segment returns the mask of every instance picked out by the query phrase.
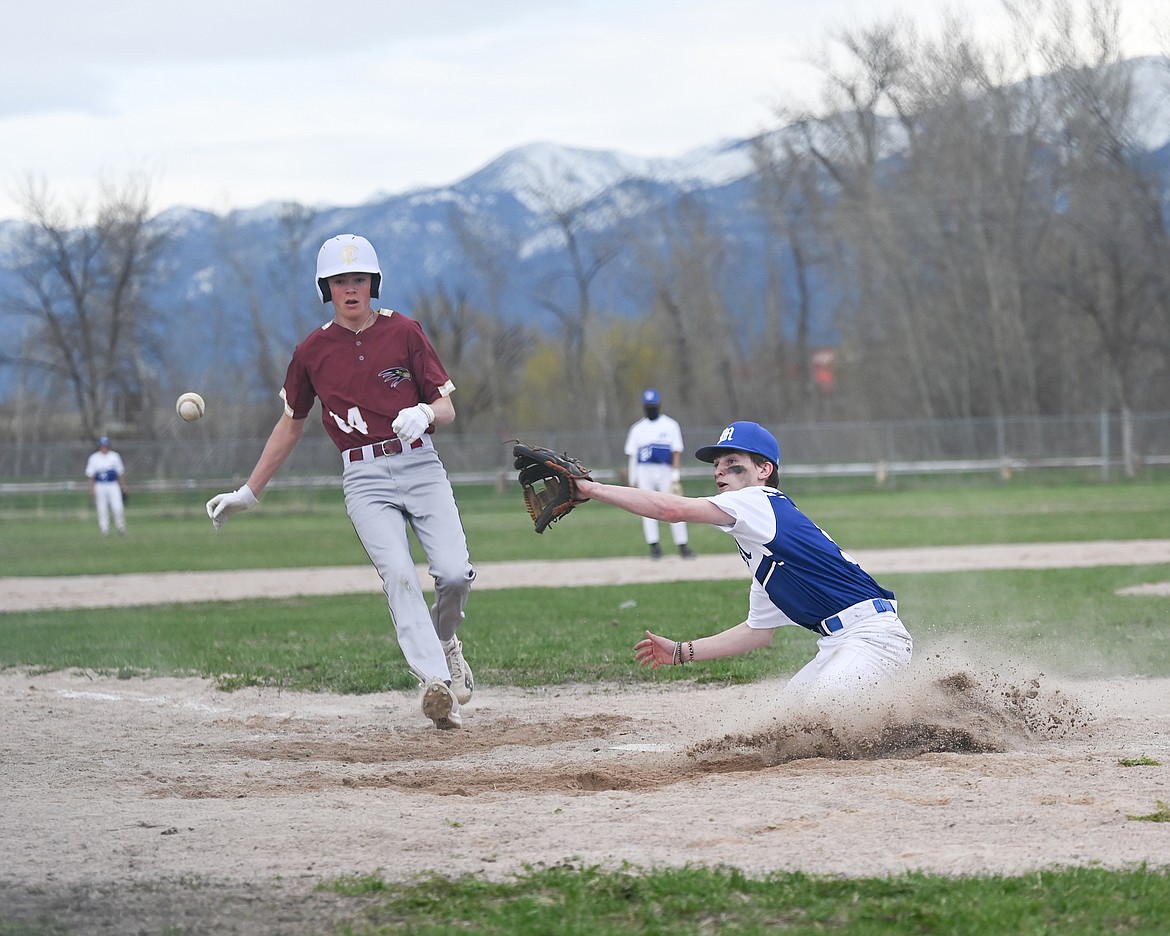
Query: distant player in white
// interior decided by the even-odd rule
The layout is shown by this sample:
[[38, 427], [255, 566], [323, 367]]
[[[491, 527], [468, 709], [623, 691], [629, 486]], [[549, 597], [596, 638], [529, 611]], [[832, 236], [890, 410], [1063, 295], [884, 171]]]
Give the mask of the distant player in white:
[[110, 439], [103, 435], [98, 441], [99, 449], [91, 454], [87, 461], [85, 472], [96, 508], [101, 535], [108, 538], [111, 513], [119, 535], [126, 535], [124, 504], [125, 468], [121, 456], [110, 448]]
[[[319, 250], [316, 281], [321, 301], [333, 305], [333, 317], [295, 347], [280, 394], [285, 406], [245, 486], [212, 498], [206, 508], [217, 530], [233, 514], [254, 506], [265, 487], [291, 454], [304, 432], [307, 416], [319, 400], [324, 428], [341, 453], [345, 507], [360, 541], [381, 578], [400, 648], [422, 689], [422, 713], [442, 730], [462, 727], [460, 704], [471, 700], [474, 679], [457, 633], [475, 574], [449, 478], [431, 438], [436, 426], [453, 423], [456, 413], [449, 397], [455, 388], [419, 322], [400, 313], [370, 306], [379, 294], [382, 276], [374, 248], [366, 238], [347, 233], [329, 239]], [[419, 584], [407, 534], [409, 527], [426, 553], [435, 588], [434, 603], [429, 609]]]
[[[677, 421], [661, 412], [661, 398], [657, 389], [649, 388], [642, 393], [644, 416], [630, 427], [626, 439], [624, 451], [628, 459], [628, 478], [631, 485], [640, 489], [682, 494], [680, 461], [683, 444], [681, 430]], [[642, 523], [645, 540], [649, 546], [652, 560], [662, 558], [659, 520], [643, 516]], [[688, 545], [688, 530], [685, 522], [677, 522], [670, 525], [672, 539], [681, 556], [687, 560], [695, 555]]]
[[882, 587], [776, 487], [780, 451], [775, 437], [756, 422], [736, 422], [726, 427], [717, 443], [698, 449], [696, 458], [713, 464], [717, 495], [703, 498], [687, 498], [668, 493], [650, 492], [585, 480], [578, 482], [581, 494], [639, 515], [670, 522], [704, 522], [732, 535], [752, 576], [747, 620], [712, 636], [677, 642], [650, 632], [634, 648], [639, 663], [653, 667], [742, 654], [770, 644], [776, 627], [799, 626], [818, 635], [818, 654], [791, 679], [789, 686], [836, 692], [870, 686], [911, 661], [912, 640], [898, 616], [894, 593]]

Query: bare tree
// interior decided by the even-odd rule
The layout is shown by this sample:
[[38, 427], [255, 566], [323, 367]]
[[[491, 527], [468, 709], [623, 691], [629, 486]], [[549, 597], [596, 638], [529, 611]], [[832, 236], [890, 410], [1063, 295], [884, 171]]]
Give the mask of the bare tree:
[[453, 427], [458, 434], [472, 431], [478, 423], [491, 422], [493, 430], [500, 431], [511, 419], [511, 407], [519, 391], [519, 382], [515, 376], [522, 371], [529, 347], [527, 329], [519, 325], [506, 325], [496, 317], [479, 312], [472, 307], [463, 291], [452, 294], [440, 283], [433, 291], [416, 297], [412, 304], [412, 313], [421, 323], [458, 390], [457, 405], [459, 417]]
[[[585, 367], [586, 340], [594, 313], [592, 286], [597, 274], [619, 254], [616, 245], [588, 236], [591, 213], [602, 210], [608, 191], [590, 199], [570, 194], [563, 187], [542, 180], [533, 190], [535, 197], [543, 204], [550, 227], [549, 235], [555, 237], [564, 251], [567, 266], [556, 270], [538, 283], [533, 299], [556, 317], [561, 329], [566, 377], [565, 386], [571, 389], [559, 403], [573, 423], [582, 424], [587, 420], [605, 424], [605, 412], [587, 414], [589, 402]], [[604, 398], [597, 396], [594, 403]]]
[[1035, 83], [1011, 81], [1024, 65], [1003, 50], [984, 50], [959, 24], [953, 24], [938, 42], [925, 44], [911, 72], [910, 90], [899, 98], [898, 118], [911, 142], [896, 189], [903, 208], [902, 231], [917, 258], [921, 319], [915, 327], [928, 338], [932, 363], [926, 383], [941, 415], [981, 416], [1036, 412], [1039, 406], [1036, 355], [1043, 352], [1034, 326], [1027, 285], [1037, 267], [1049, 233], [1050, 219], [1042, 187], [1036, 184], [1036, 168], [1043, 163], [1045, 96]]
[[[412, 313], [420, 322], [449, 373], [463, 374], [467, 372], [467, 362], [475, 340], [474, 316], [464, 292], [460, 290], [452, 296], [440, 282], [433, 293], [418, 295], [412, 303]], [[456, 431], [462, 431], [479, 410], [489, 405], [490, 401], [472, 394], [460, 394], [460, 419], [456, 424]]]
[[840, 242], [834, 230], [833, 215], [821, 184], [822, 174], [808, 152], [793, 144], [788, 134], [762, 136], [752, 152], [757, 170], [757, 196], [774, 246], [769, 255], [769, 276], [770, 336], [764, 351], [778, 365], [775, 377], [769, 384], [774, 393], [777, 410], [795, 416], [814, 417], [821, 402], [814, 377], [813, 352], [814, 304], [819, 296], [822, 306], [827, 306], [825, 292], [839, 253]]
[[517, 378], [529, 353], [529, 329], [521, 325], [506, 323], [502, 301], [518, 251], [507, 231], [469, 214], [451, 209], [450, 223], [472, 272], [479, 280], [487, 297], [487, 309], [475, 316], [479, 341], [472, 359], [467, 362], [468, 370], [456, 378], [457, 385], [465, 386], [470, 381], [476, 389], [475, 399], [486, 402], [492, 430], [501, 435], [515, 432], [514, 404], [520, 385]]
[[[279, 301], [283, 313], [287, 315], [294, 343], [323, 321], [325, 317], [314, 286], [316, 279], [315, 261], [319, 245], [317, 231], [318, 214], [315, 209], [295, 201], [287, 201], [281, 204], [277, 219], [280, 234], [276, 261], [269, 266], [269, 282], [273, 296]], [[278, 329], [288, 339], [290, 328]], [[286, 345], [288, 351], [293, 345]]]
[[1060, 300], [1059, 307], [1090, 324], [1094, 341], [1084, 361], [1088, 373], [1100, 375], [1101, 381], [1086, 381], [1089, 390], [1099, 392], [1102, 406], [1117, 405], [1122, 415], [1124, 471], [1129, 477], [1137, 472], [1137, 457], [1133, 447], [1132, 413], [1148, 376], [1165, 367], [1165, 324], [1170, 316], [1170, 279], [1166, 265], [1170, 244], [1160, 191], [1134, 158], [1133, 134], [1137, 131], [1132, 68], [1120, 56], [1119, 7], [1111, 0], [1090, 1], [1080, 22], [1069, 4], [1053, 4], [1053, 31], [1043, 50], [1058, 91], [1056, 108], [1064, 133], [1057, 177], [1062, 203], [1057, 229], [1059, 247], [1046, 285]]
[[[1117, 0], [1093, 0], [1077, 5], [1061, 0], [1006, 4], [1018, 19], [1011, 44], [981, 46], [960, 21], [950, 21], [937, 41], [921, 41], [907, 26], [879, 25], [847, 32], [839, 38], [847, 60], [827, 70], [824, 113], [791, 119], [788, 131], [768, 137], [760, 162], [769, 218], [791, 247], [795, 282], [816, 263], [834, 262], [845, 314], [840, 318], [846, 372], [865, 361], [864, 397], [853, 397], [853, 411], [874, 416], [997, 416], [1068, 409], [1073, 400], [1085, 401], [1085, 372], [1109, 374], [1110, 394], [1125, 411], [1157, 363], [1150, 359], [1166, 320], [1165, 221], [1154, 181], [1134, 161], [1132, 91], [1119, 53]], [[1039, 49], [1050, 69], [1040, 78], [1030, 72]], [[811, 160], [820, 170], [798, 186], [798, 172]], [[807, 250], [813, 231], [821, 248], [811, 266]], [[823, 216], [798, 214], [819, 198]]]
[[64, 382], [72, 398], [83, 438], [99, 434], [110, 420], [140, 423], [141, 430], [150, 431], [150, 412], [158, 393], [158, 347], [151, 337], [155, 313], [149, 301], [166, 236], [158, 224], [152, 223], [148, 183], [133, 177], [122, 185], [102, 184], [95, 208], [90, 212], [83, 202], [68, 210], [52, 197], [44, 184], [29, 180], [18, 197], [28, 223], [16, 250], [16, 273], [23, 288], [11, 307], [31, 324], [18, 350], [5, 358]]
[[666, 359], [670, 376], [657, 382], [679, 402], [674, 408], [682, 417], [714, 423], [728, 419], [727, 413], [741, 411], [737, 378], [743, 361], [732, 316], [725, 302], [722, 287], [728, 245], [722, 233], [713, 227], [707, 207], [699, 200], [690, 196], [656, 213], [656, 226], [653, 236], [646, 237], [640, 245], [640, 269], [653, 292], [650, 299], [658, 346]]
[[224, 290], [232, 303], [239, 303], [243, 308], [231, 310], [228, 320], [246, 312], [255, 354], [252, 375], [259, 387], [268, 392], [282, 384], [289, 355], [296, 344], [323, 316], [311, 285], [315, 279], [311, 261], [316, 211], [293, 200], [281, 204], [277, 218], [278, 241], [273, 247], [262, 250], [251, 244], [238, 215], [228, 215], [219, 219], [217, 230], [217, 252], [239, 287]]
[[[929, 380], [931, 352], [920, 324], [926, 317], [915, 273], [918, 257], [901, 227], [903, 201], [891, 185], [890, 157], [906, 143], [906, 133], [893, 118], [910, 86], [911, 66], [918, 47], [915, 31], [909, 23], [899, 19], [842, 33], [837, 41], [846, 58], [842, 65], [826, 61], [823, 114], [798, 116], [784, 142], [798, 155], [809, 158], [821, 169], [827, 198], [833, 205], [833, 225], [840, 247], [835, 256], [840, 283], [839, 328], [865, 349], [866, 375], [857, 406], [882, 406], [909, 392], [923, 416], [936, 416]], [[846, 371], [859, 352], [843, 354]], [[880, 360], [882, 350], [895, 355], [897, 362]], [[883, 415], [878, 408], [869, 415]]]

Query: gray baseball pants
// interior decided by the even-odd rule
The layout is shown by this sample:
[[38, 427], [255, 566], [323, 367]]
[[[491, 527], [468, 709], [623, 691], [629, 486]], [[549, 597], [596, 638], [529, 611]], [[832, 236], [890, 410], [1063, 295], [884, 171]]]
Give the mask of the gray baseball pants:
[[[475, 574], [468, 552], [465, 534], [446, 470], [428, 437], [423, 447], [391, 455], [344, 464], [343, 485], [347, 513], [364, 548], [380, 576], [399, 644], [410, 668], [421, 681], [435, 676], [451, 678], [441, 642], [453, 638], [464, 616], [464, 608]], [[428, 571], [435, 584], [434, 605], [428, 609], [411, 556], [407, 528], [413, 531], [428, 558]]]

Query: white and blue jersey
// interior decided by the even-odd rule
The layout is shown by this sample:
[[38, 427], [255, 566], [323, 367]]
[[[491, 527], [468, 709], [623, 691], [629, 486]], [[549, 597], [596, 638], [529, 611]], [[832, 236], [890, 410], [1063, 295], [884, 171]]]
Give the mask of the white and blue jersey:
[[120, 533], [125, 534], [124, 504], [120, 479], [125, 475], [125, 467], [119, 454], [112, 450], [103, 451], [99, 450], [89, 456], [85, 470], [86, 476], [93, 481], [92, 489], [100, 528], [103, 535], [108, 535], [110, 515], [114, 517], [115, 525]]
[[708, 499], [735, 519], [731, 525], [717, 527], [732, 535], [753, 576], [747, 625], [763, 629], [795, 624], [823, 634], [823, 623], [858, 603], [876, 600], [878, 611], [895, 611], [894, 592], [884, 589], [784, 494], [774, 488], [750, 487], [714, 495]]
[[661, 413], [656, 419], [642, 418], [632, 425], [628, 432], [624, 450], [633, 465], [663, 465], [668, 467], [672, 465], [674, 453], [683, 451], [683, 441], [680, 427], [677, 421]]
[[[684, 449], [681, 428], [675, 419], [660, 413], [655, 419], [643, 417], [629, 428], [624, 449], [628, 459], [627, 471], [629, 484], [640, 489], [662, 492], [670, 492], [676, 479], [673, 459]], [[660, 541], [659, 521], [643, 516], [642, 524], [645, 541], [656, 546]], [[670, 523], [671, 538], [677, 546], [688, 544], [689, 537], [686, 522]]]
[[111, 450], [106, 452], [98, 451], [91, 454], [88, 459], [85, 471], [86, 476], [98, 483], [118, 482], [125, 473], [123, 461], [117, 452]]

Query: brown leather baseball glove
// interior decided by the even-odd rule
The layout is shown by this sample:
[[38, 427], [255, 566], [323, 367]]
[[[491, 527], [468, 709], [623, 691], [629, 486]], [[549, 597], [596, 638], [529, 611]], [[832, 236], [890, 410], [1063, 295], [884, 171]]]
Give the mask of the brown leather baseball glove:
[[513, 446], [514, 461], [526, 506], [538, 534], [543, 532], [549, 525], [565, 516], [578, 505], [589, 500], [578, 490], [577, 481], [582, 478], [592, 480], [589, 470], [573, 457], [538, 445], [518, 443]]

